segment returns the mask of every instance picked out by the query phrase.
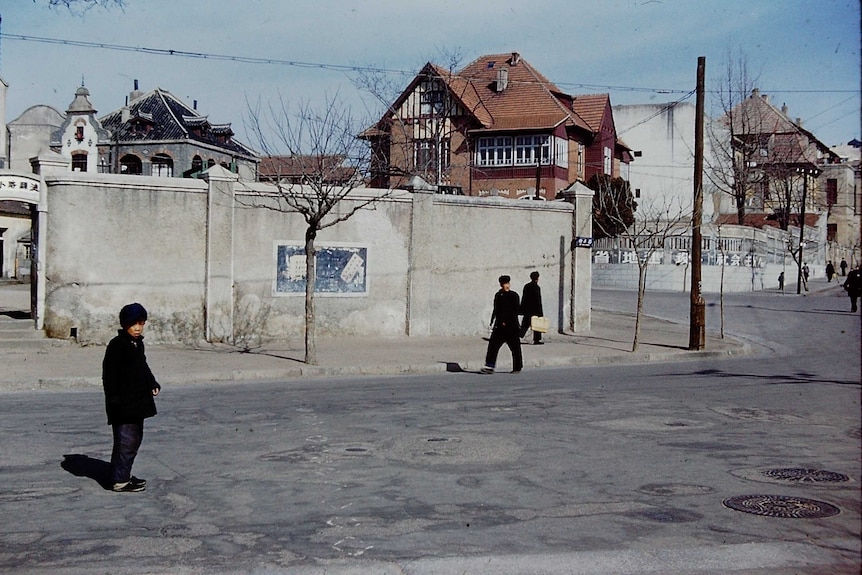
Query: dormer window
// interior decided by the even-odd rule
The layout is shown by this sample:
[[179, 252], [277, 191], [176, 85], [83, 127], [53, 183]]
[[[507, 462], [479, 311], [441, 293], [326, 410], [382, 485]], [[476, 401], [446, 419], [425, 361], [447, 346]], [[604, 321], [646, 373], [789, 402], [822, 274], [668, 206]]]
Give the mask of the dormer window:
[[81, 124], [76, 127], [75, 137], [76, 141], [81, 142], [85, 139], [84, 133], [84, 128]]

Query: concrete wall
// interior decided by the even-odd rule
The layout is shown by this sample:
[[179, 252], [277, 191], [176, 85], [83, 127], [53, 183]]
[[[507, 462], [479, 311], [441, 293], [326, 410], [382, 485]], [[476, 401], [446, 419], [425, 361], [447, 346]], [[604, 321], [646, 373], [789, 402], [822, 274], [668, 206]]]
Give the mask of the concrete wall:
[[[104, 342], [116, 333], [118, 309], [135, 300], [149, 309], [148, 341], [166, 342], [202, 340], [239, 342], [251, 336], [267, 340], [301, 340], [304, 332], [304, 294], [275, 293], [276, 245], [284, 243], [304, 244], [305, 224], [299, 215], [249, 206], [273, 200], [264, 197], [275, 189], [262, 184], [237, 183], [236, 176], [216, 166], [207, 173], [207, 181], [82, 173], [43, 174], [46, 182], [44, 241], [44, 329], [52, 337], [69, 337], [74, 327], [80, 342]], [[567, 328], [570, 315], [572, 204], [564, 202], [516, 202], [495, 198], [474, 198], [396, 191], [393, 196], [359, 212], [344, 222], [319, 232], [316, 246], [343, 245], [367, 247], [367, 290], [360, 294], [318, 294], [315, 298], [318, 335], [376, 335], [380, 336], [486, 334], [498, 275], [511, 274], [513, 287], [518, 293], [532, 270], [540, 270], [546, 314], [554, 329]], [[386, 190], [355, 190], [356, 202]]]

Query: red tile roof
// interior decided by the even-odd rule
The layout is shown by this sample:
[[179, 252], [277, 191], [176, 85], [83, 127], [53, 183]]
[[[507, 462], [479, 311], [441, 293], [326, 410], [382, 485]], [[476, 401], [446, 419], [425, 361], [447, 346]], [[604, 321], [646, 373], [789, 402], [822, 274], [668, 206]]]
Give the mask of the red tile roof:
[[[457, 76], [462, 80], [471, 83], [479, 99], [490, 114], [490, 123], [478, 117], [485, 129], [552, 128], [561, 124], [574, 125], [590, 131], [591, 127], [569, 108], [555, 94], [563, 94], [557, 87], [516, 53], [483, 55], [458, 72]], [[498, 87], [498, 74], [504, 69], [508, 75], [505, 87]]]

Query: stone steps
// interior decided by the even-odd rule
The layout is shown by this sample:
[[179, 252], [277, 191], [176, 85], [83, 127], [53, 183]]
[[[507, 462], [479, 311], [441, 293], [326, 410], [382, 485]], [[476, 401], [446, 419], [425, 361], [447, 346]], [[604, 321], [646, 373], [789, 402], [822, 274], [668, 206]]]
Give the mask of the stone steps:
[[43, 331], [35, 329], [33, 319], [25, 318], [23, 314], [15, 314], [7, 312], [0, 312], [0, 347], [7, 349], [36, 350], [60, 346], [69, 344], [67, 340], [47, 338]]

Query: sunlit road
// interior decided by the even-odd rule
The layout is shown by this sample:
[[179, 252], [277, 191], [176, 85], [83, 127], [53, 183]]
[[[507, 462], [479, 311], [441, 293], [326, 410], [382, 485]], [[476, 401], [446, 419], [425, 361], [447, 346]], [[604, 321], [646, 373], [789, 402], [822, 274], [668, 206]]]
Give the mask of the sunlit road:
[[[849, 314], [847, 297], [832, 290], [805, 297], [756, 294], [725, 296], [725, 332], [751, 340], [759, 353], [725, 360], [524, 371], [521, 375], [450, 373], [433, 376], [302, 380], [244, 385], [197, 385], [164, 390], [159, 416], [149, 422], [135, 472], [151, 481], [146, 493], [113, 495], [93, 480], [110, 455], [110, 435], [104, 420], [101, 394], [89, 390], [0, 395], [0, 516], [0, 571], [7, 573], [521, 573], [858, 574], [860, 551], [860, 317]], [[687, 295], [650, 293], [646, 313], [687, 322]], [[730, 509], [723, 502], [758, 495], [789, 501], [786, 518], [778, 507], [767, 507], [765, 516]], [[596, 291], [594, 306], [634, 310], [631, 293]], [[708, 295], [708, 329], [717, 329], [718, 307]], [[800, 517], [800, 511], [839, 510], [830, 517]], [[812, 499], [814, 508], [797, 506]]]

